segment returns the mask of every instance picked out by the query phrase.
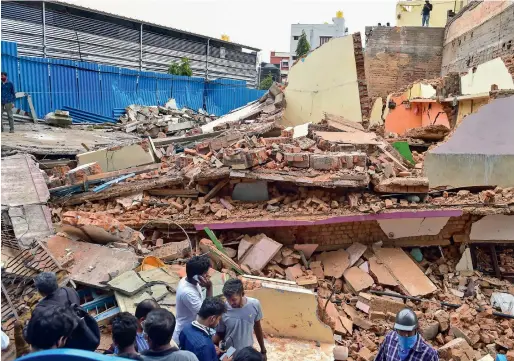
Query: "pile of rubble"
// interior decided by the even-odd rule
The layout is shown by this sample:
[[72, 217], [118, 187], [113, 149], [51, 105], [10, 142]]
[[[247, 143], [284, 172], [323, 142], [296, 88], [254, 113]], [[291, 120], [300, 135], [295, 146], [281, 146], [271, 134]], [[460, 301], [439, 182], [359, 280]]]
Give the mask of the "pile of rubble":
[[196, 134], [201, 132], [198, 128], [216, 119], [215, 115], [209, 115], [201, 109], [198, 113], [190, 109], [178, 109], [174, 99], [170, 99], [164, 106], [151, 106], [131, 105], [126, 108], [126, 114], [120, 116], [119, 121], [122, 125], [122, 129], [126, 132], [136, 132], [141, 135], [154, 138], [169, 135], [179, 136], [187, 133]]

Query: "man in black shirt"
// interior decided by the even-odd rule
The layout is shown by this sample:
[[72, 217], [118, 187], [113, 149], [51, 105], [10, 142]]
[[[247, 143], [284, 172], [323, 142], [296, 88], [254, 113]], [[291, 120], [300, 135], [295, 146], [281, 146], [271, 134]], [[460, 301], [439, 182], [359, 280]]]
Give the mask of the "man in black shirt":
[[63, 306], [68, 306], [71, 304], [75, 304], [80, 305], [80, 299], [76, 290], [68, 287], [59, 287], [56, 275], [54, 272], [42, 272], [36, 276], [34, 280], [35, 286], [38, 291], [43, 297], [37, 305], [33, 313], [40, 311], [38, 309], [46, 308], [50, 305], [55, 306], [59, 304]]
[[431, 4], [429, 0], [426, 0], [422, 10], [422, 26], [424, 26], [428, 27], [429, 25], [430, 13], [432, 10], [433, 5]]

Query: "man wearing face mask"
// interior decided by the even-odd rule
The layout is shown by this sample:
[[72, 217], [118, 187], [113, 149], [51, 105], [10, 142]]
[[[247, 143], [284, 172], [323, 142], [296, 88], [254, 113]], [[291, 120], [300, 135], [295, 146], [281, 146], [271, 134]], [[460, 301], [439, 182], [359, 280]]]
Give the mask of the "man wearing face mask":
[[439, 360], [437, 351], [430, 345], [426, 342], [418, 332], [418, 320], [416, 315], [411, 309], [405, 308], [399, 312], [396, 316], [394, 327], [394, 331], [389, 332], [384, 340], [374, 361], [437, 361]]

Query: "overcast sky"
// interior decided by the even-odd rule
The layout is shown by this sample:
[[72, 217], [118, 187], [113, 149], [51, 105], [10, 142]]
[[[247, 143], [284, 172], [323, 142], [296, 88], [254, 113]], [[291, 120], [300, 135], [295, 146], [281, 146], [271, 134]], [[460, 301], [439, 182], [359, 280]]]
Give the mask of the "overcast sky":
[[231, 41], [262, 49], [260, 61], [269, 61], [270, 50], [289, 52], [290, 25], [295, 23], [322, 24], [326, 22], [330, 23], [338, 10], [342, 10], [350, 33], [360, 31], [364, 40], [364, 26], [389, 23], [395, 26], [395, 0], [345, 0], [341, 1], [325, 0], [261, 0], [257, 1], [243, 0], [81, 0], [67, 0], [68, 2], [120, 15], [180, 29], [220, 39], [222, 33], [229, 35]]

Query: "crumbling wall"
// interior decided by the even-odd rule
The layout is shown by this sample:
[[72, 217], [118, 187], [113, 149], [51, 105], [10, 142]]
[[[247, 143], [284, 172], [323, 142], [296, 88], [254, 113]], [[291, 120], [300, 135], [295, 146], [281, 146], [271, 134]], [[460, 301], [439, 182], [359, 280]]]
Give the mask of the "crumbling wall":
[[343, 116], [348, 120], [355, 122], [362, 122], [364, 113], [369, 112], [369, 105], [367, 99], [367, 90], [365, 86], [363, 60], [359, 55], [363, 53], [359, 42], [360, 34], [332, 39], [297, 62], [289, 71], [287, 88], [285, 89], [286, 107], [283, 119], [283, 125], [297, 125], [309, 122], [319, 123], [324, 118], [324, 112], [337, 115]]
[[451, 72], [465, 72], [469, 69], [495, 58], [514, 53], [514, 1], [484, 1], [472, 3], [447, 24], [445, 31], [445, 35], [442, 60], [442, 75]]
[[451, 217], [436, 235], [428, 229], [425, 234], [421, 236], [413, 236], [398, 238], [393, 234], [386, 234], [377, 220], [368, 221], [302, 226], [275, 227], [252, 229], [245, 229], [240, 231], [249, 234], [265, 233], [269, 237], [278, 241], [286, 245], [297, 244], [310, 244], [314, 243], [319, 245], [318, 250], [330, 250], [337, 249], [344, 245], [348, 245], [357, 242], [368, 245], [380, 241], [384, 241], [384, 245], [390, 246], [441, 245], [449, 244], [450, 238], [455, 234], [469, 234], [471, 216], [466, 214], [459, 217]]
[[373, 100], [378, 97], [386, 98], [390, 93], [395, 92], [417, 80], [439, 77], [441, 71], [442, 51], [444, 28], [414, 27], [397, 27], [375, 26], [366, 28], [365, 65], [369, 97]]

